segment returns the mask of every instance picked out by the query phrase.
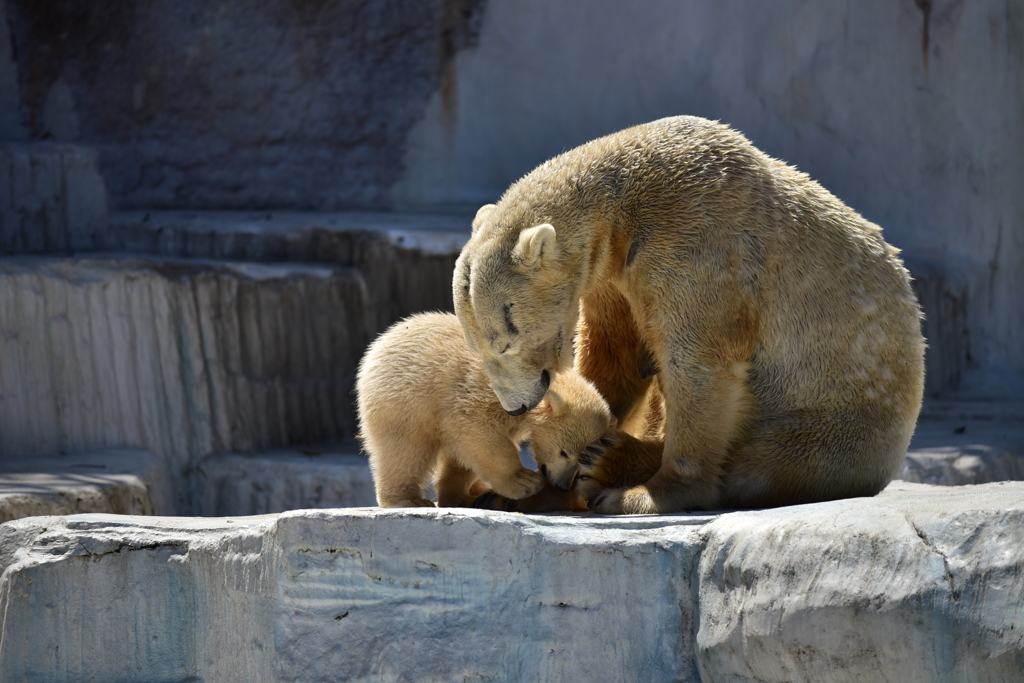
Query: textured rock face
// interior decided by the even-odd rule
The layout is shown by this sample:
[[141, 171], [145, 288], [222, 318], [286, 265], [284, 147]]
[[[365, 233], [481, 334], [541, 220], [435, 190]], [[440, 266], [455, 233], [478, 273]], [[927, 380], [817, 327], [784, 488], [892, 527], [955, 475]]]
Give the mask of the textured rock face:
[[710, 524], [700, 562], [700, 622], [697, 640], [701, 670], [708, 680], [783, 681], [1006, 681], [1018, 679], [1024, 668], [1024, 549], [1024, 487], [1016, 483], [939, 490], [896, 484], [877, 499], [862, 499], [815, 510], [808, 506], [723, 516]]
[[174, 498], [175, 485], [158, 459], [148, 452], [127, 450], [108, 450], [74, 455], [9, 459], [0, 460], [0, 522], [32, 516], [101, 512], [130, 515], [174, 514], [176, 510]]
[[180, 258], [228, 259], [241, 261], [318, 263], [356, 267], [364, 279], [375, 319], [368, 322], [376, 333], [402, 317], [426, 310], [452, 310], [451, 275], [458, 255], [469, 236], [472, 215], [446, 215], [357, 212], [325, 214], [278, 212], [125, 212], [114, 214], [97, 248]]
[[0, 145], [0, 253], [30, 253], [90, 248], [107, 227], [107, 208], [104, 182], [97, 169], [97, 156], [94, 150], [78, 146], [46, 143]]
[[299, 509], [376, 506], [374, 485], [366, 458], [352, 454], [359, 450], [354, 444], [348, 453], [312, 448], [296, 450], [282, 450], [252, 454], [220, 453], [201, 458], [190, 477], [193, 514], [206, 516], [257, 515]]
[[758, 681], [1016, 681], [1024, 663], [1024, 484], [1006, 483], [950, 489], [904, 484], [892, 486], [878, 497], [751, 512], [634, 517], [536, 516], [454, 509], [300, 511], [271, 516], [223, 519], [167, 519], [87, 515], [19, 520], [0, 526], [0, 672], [5, 680], [232, 680], [263, 681], [321, 680]]
[[[10, 649], [0, 641], [0, 665], [4, 681], [64, 680], [147, 681], [224, 680], [269, 681], [274, 653], [274, 612], [276, 577], [273, 567], [273, 518], [245, 518], [243, 522], [179, 518], [143, 518], [85, 515], [72, 518], [35, 517], [0, 525], [0, 561], [11, 570], [0, 590], [0, 604], [17, 606], [26, 612], [4, 622], [4, 638], [14, 637]], [[80, 594], [85, 600], [74, 605], [61, 597]], [[46, 546], [56, 551], [45, 559]], [[48, 651], [45, 662], [38, 656]], [[75, 635], [67, 638], [69, 626]]]
[[[936, 485], [955, 486], [1024, 479], [1024, 420], [1010, 418], [1009, 410], [1004, 418], [985, 415], [986, 419], [972, 419], [968, 417], [925, 418], [919, 421], [909, 450], [896, 478], [904, 481]], [[1013, 403], [1007, 401], [1004, 406], [1013, 410]], [[965, 407], [985, 407], [963, 403]]]
[[228, 2], [142, 0], [128, 5], [101, 5], [60, 0], [42, 5], [31, 0], [6, 0], [25, 124], [30, 136], [82, 141], [100, 148], [108, 187], [117, 205], [240, 208], [283, 206], [325, 209], [380, 205], [401, 169], [402, 142], [432, 93], [440, 87], [453, 54], [474, 42], [482, 3], [472, 0], [387, 0], [380, 2], [263, 0], [239, 5]]
[[0, 457], [82, 451], [121, 443], [143, 447], [166, 459], [176, 475], [195, 457], [219, 450], [248, 450], [337, 439], [354, 434], [355, 418], [351, 389], [358, 359], [369, 338], [366, 289], [361, 277], [350, 269], [298, 264], [274, 265], [192, 261], [87, 258], [57, 259], [14, 258], [0, 260], [0, 439]]

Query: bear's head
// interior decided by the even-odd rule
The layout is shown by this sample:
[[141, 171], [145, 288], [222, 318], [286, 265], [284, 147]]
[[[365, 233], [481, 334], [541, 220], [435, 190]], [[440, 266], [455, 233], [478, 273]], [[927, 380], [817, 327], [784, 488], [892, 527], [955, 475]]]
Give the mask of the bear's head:
[[616, 422], [606, 402], [592, 384], [571, 369], [556, 376], [551, 388], [536, 408], [527, 415], [530, 428], [530, 449], [541, 472], [552, 485], [562, 491], [570, 490], [579, 469], [579, 456], [589, 445], [598, 441], [614, 427]]
[[473, 223], [473, 235], [462, 251], [456, 265], [453, 281], [453, 295], [456, 313], [462, 325], [468, 346], [482, 357], [486, 374], [503, 408], [512, 415], [521, 415], [539, 404], [555, 374], [572, 367], [572, 339], [579, 313], [579, 274], [561, 258], [556, 232], [552, 225], [545, 223], [519, 230], [512, 224], [503, 224], [500, 211], [492, 204], [480, 209]]

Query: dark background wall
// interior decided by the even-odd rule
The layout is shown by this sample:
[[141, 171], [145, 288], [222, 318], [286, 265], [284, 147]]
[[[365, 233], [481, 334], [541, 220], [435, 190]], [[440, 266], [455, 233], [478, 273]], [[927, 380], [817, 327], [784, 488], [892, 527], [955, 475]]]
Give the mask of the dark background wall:
[[70, 0], [7, 0], [7, 15], [21, 99], [21, 121], [28, 138], [82, 142], [96, 147], [114, 206], [247, 208], [276, 207], [327, 209], [385, 206], [389, 188], [400, 176], [404, 140], [458, 50], [472, 44], [478, 35], [483, 3], [477, 0], [262, 0], [140, 0], [105, 2]]

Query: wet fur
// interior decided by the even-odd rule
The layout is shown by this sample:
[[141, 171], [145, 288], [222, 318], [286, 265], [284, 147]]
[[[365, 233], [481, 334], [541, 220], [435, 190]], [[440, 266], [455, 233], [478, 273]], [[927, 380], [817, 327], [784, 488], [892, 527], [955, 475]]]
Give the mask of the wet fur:
[[610, 410], [593, 385], [574, 372], [557, 375], [545, 400], [534, 409], [520, 416], [510, 416], [498, 402], [488, 382], [479, 357], [467, 348], [462, 330], [453, 314], [419, 314], [397, 323], [371, 344], [360, 364], [357, 379], [358, 406], [363, 447], [368, 454], [378, 503], [382, 507], [434, 506], [423, 494], [424, 486], [433, 481], [440, 506], [470, 506], [483, 497], [483, 502], [517, 500], [537, 496], [522, 503], [524, 510], [561, 509], [572, 502], [546, 482], [540, 473], [522, 467], [517, 443], [531, 438], [535, 457], [564, 489], [570, 486], [578, 468], [577, 456], [588, 444], [605, 434], [611, 423]]
[[[575, 367], [601, 390], [622, 428], [613, 445], [591, 458], [576, 489], [599, 511], [635, 513], [793, 504], [877, 493], [894, 476], [914, 430], [923, 392], [923, 351], [919, 308], [897, 251], [882, 240], [881, 231], [804, 174], [760, 152], [728, 126], [693, 117], [675, 117], [637, 126], [589, 143], [550, 160], [510, 187], [497, 205], [482, 208], [455, 270], [455, 308], [469, 341], [484, 358], [488, 375], [508, 401], [528, 400], [540, 370], [556, 370], [561, 361], [553, 350], [555, 331], [576, 327]], [[543, 223], [554, 228], [544, 256], [528, 264], [517, 258], [524, 232]], [[513, 303], [518, 334], [484, 332], [505, 327], [499, 311]], [[532, 356], [514, 353], [519, 348], [534, 349]]]

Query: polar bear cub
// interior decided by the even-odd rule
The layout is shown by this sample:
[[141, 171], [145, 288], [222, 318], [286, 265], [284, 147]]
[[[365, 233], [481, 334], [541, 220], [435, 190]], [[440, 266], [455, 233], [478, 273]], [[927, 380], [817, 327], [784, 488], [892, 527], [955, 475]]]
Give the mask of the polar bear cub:
[[[608, 432], [613, 422], [609, 407], [593, 385], [572, 370], [558, 374], [541, 402], [532, 410], [513, 416], [503, 409], [487, 378], [482, 359], [468, 348], [459, 320], [452, 314], [431, 313], [414, 315], [395, 324], [372, 343], [360, 363], [356, 385], [362, 444], [368, 453], [378, 504], [382, 507], [434, 506], [422, 490], [432, 477], [440, 506], [467, 506], [490, 489], [506, 498], [519, 500], [540, 492], [546, 479], [559, 490], [569, 490], [578, 470], [578, 455]], [[523, 467], [517, 444], [528, 438], [541, 473]]]

